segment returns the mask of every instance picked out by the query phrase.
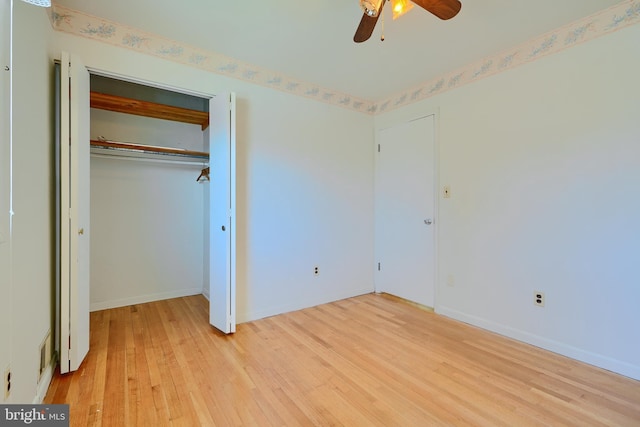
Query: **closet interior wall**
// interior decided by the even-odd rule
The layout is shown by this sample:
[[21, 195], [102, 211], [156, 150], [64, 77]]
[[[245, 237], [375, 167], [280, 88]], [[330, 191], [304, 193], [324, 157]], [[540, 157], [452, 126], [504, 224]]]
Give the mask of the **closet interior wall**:
[[[184, 163], [178, 158], [158, 160], [134, 159], [93, 153], [91, 157], [91, 279], [91, 311], [163, 299], [203, 293], [205, 282], [207, 233], [208, 204], [204, 202], [209, 184], [196, 181], [205, 163]], [[198, 151], [209, 151], [205, 144], [205, 134], [201, 126], [91, 108], [91, 140], [101, 139]]]

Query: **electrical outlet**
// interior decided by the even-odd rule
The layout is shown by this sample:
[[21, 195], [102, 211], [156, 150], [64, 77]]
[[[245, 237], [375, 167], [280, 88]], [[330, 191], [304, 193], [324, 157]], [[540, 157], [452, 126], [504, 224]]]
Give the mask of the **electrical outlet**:
[[451, 189], [449, 185], [445, 185], [443, 188], [443, 198], [450, 198], [451, 196]]
[[544, 293], [539, 291], [535, 291], [534, 294], [534, 303], [535, 305], [540, 307], [544, 307], [545, 303], [545, 297]]
[[320, 272], [319, 274], [319, 268], [320, 267], [316, 266], [314, 268], [314, 276], [319, 276]]
[[452, 287], [456, 286], [455, 285], [455, 278], [453, 274], [448, 274], [446, 282], [447, 286]]
[[11, 373], [10, 366], [7, 366], [4, 372], [4, 398], [5, 402], [10, 396], [11, 388]]

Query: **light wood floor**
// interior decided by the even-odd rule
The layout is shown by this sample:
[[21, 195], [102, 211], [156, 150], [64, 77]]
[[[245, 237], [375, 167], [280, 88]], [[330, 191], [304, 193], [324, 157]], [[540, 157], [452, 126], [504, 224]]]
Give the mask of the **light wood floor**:
[[80, 370], [67, 376], [56, 374], [46, 397], [46, 403], [70, 403], [72, 426], [169, 426], [434, 426], [441, 425], [518, 426], [539, 425], [562, 426], [640, 426], [640, 383], [437, 315], [391, 297], [371, 294], [239, 325], [236, 334], [225, 337], [208, 325], [208, 303], [201, 295], [91, 313], [91, 349]]

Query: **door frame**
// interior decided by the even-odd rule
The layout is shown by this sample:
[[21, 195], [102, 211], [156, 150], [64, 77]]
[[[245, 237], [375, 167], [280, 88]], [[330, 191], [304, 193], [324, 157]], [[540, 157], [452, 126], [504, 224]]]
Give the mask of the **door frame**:
[[[106, 69], [83, 64], [88, 73], [110, 78], [143, 85], [160, 89], [163, 89], [194, 96], [209, 99], [218, 96], [209, 92], [197, 91], [152, 80], [145, 79], [125, 74], [120, 73]], [[58, 298], [56, 298], [56, 318], [55, 324], [60, 326], [61, 317], [60, 306]], [[59, 333], [55, 339], [57, 350], [61, 351], [59, 344]], [[56, 293], [60, 294], [61, 285], [56, 282]], [[203, 282], [203, 295], [207, 296], [204, 291], [206, 286], [207, 290], [209, 285]], [[58, 269], [60, 262], [58, 259], [56, 264]], [[63, 62], [60, 60], [55, 60], [55, 62]], [[237, 218], [234, 216], [234, 219], [237, 223]], [[235, 316], [235, 306], [233, 311]], [[58, 110], [55, 114], [59, 114]], [[59, 278], [55, 281], [59, 282]], [[57, 330], [60, 327], [56, 326]]]
[[[231, 94], [232, 98], [233, 108], [236, 109], [236, 102], [235, 93], [228, 91], [221, 91], [217, 94], [192, 90], [181, 87], [155, 81], [140, 78], [90, 66], [85, 64], [85, 66], [89, 73], [105, 77], [171, 91], [184, 94], [211, 100], [219, 96]], [[236, 233], [237, 231], [237, 215], [236, 208], [237, 176], [233, 175], [231, 179], [236, 192], [232, 192], [232, 203], [230, 211], [230, 222], [231, 240], [230, 249], [234, 255], [232, 256], [228, 266], [231, 283], [231, 303], [229, 327], [224, 330], [225, 333], [234, 333], [236, 329], [236, 318], [237, 310], [236, 293], [237, 289], [236, 277], [237, 255]], [[204, 270], [208, 283], [204, 283], [203, 294], [210, 302], [211, 268], [210, 270], [211, 247], [209, 242], [208, 252], [204, 252], [205, 258], [209, 261]], [[209, 209], [208, 228], [204, 228], [209, 231], [209, 237], [204, 240], [210, 242], [211, 236], [213, 229], [210, 219], [211, 213]], [[236, 111], [232, 111], [233, 116], [232, 119], [234, 122], [231, 130], [232, 138], [236, 139], [235, 119], [236, 121]], [[232, 171], [237, 175], [235, 144], [234, 144]], [[205, 205], [211, 203], [209, 192], [205, 199]], [[205, 131], [210, 135], [211, 126]], [[212, 141], [208, 138], [208, 144]]]
[[[373, 151], [374, 155], [374, 181], [378, 168], [378, 164], [377, 147], [380, 142], [379, 137], [379, 132], [383, 130], [387, 129], [433, 115], [434, 133], [434, 144], [433, 148], [434, 162], [434, 178], [433, 182], [434, 190], [434, 210], [433, 214], [434, 222], [434, 248], [433, 261], [434, 269], [433, 278], [434, 282], [433, 307], [434, 311], [438, 311], [438, 305], [441, 279], [440, 274], [439, 262], [440, 210], [441, 187], [440, 164], [440, 108], [432, 108], [419, 112], [415, 112], [404, 114], [393, 111], [375, 118]], [[374, 242], [374, 261], [372, 266], [374, 273], [374, 292], [378, 293], [381, 292], [377, 287], [376, 279], [376, 274], [378, 270], [377, 249]], [[374, 207], [374, 224], [376, 213]], [[375, 180], [374, 182], [374, 195], [375, 193]]]

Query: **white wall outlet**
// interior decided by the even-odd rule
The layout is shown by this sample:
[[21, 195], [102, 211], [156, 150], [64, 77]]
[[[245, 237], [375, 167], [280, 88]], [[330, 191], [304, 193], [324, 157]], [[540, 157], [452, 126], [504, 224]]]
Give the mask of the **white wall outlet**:
[[443, 185], [443, 198], [450, 198], [451, 196], [451, 189], [449, 185], [445, 185], [444, 187]]
[[320, 272], [319, 274], [319, 268], [320, 267], [316, 266], [314, 268], [314, 276], [319, 276]]
[[447, 286], [452, 287], [456, 286], [455, 285], [455, 278], [453, 274], [449, 274], [447, 277], [446, 282]]
[[544, 293], [539, 291], [535, 291], [534, 294], [534, 303], [535, 305], [540, 307], [544, 307], [545, 303], [545, 297]]

